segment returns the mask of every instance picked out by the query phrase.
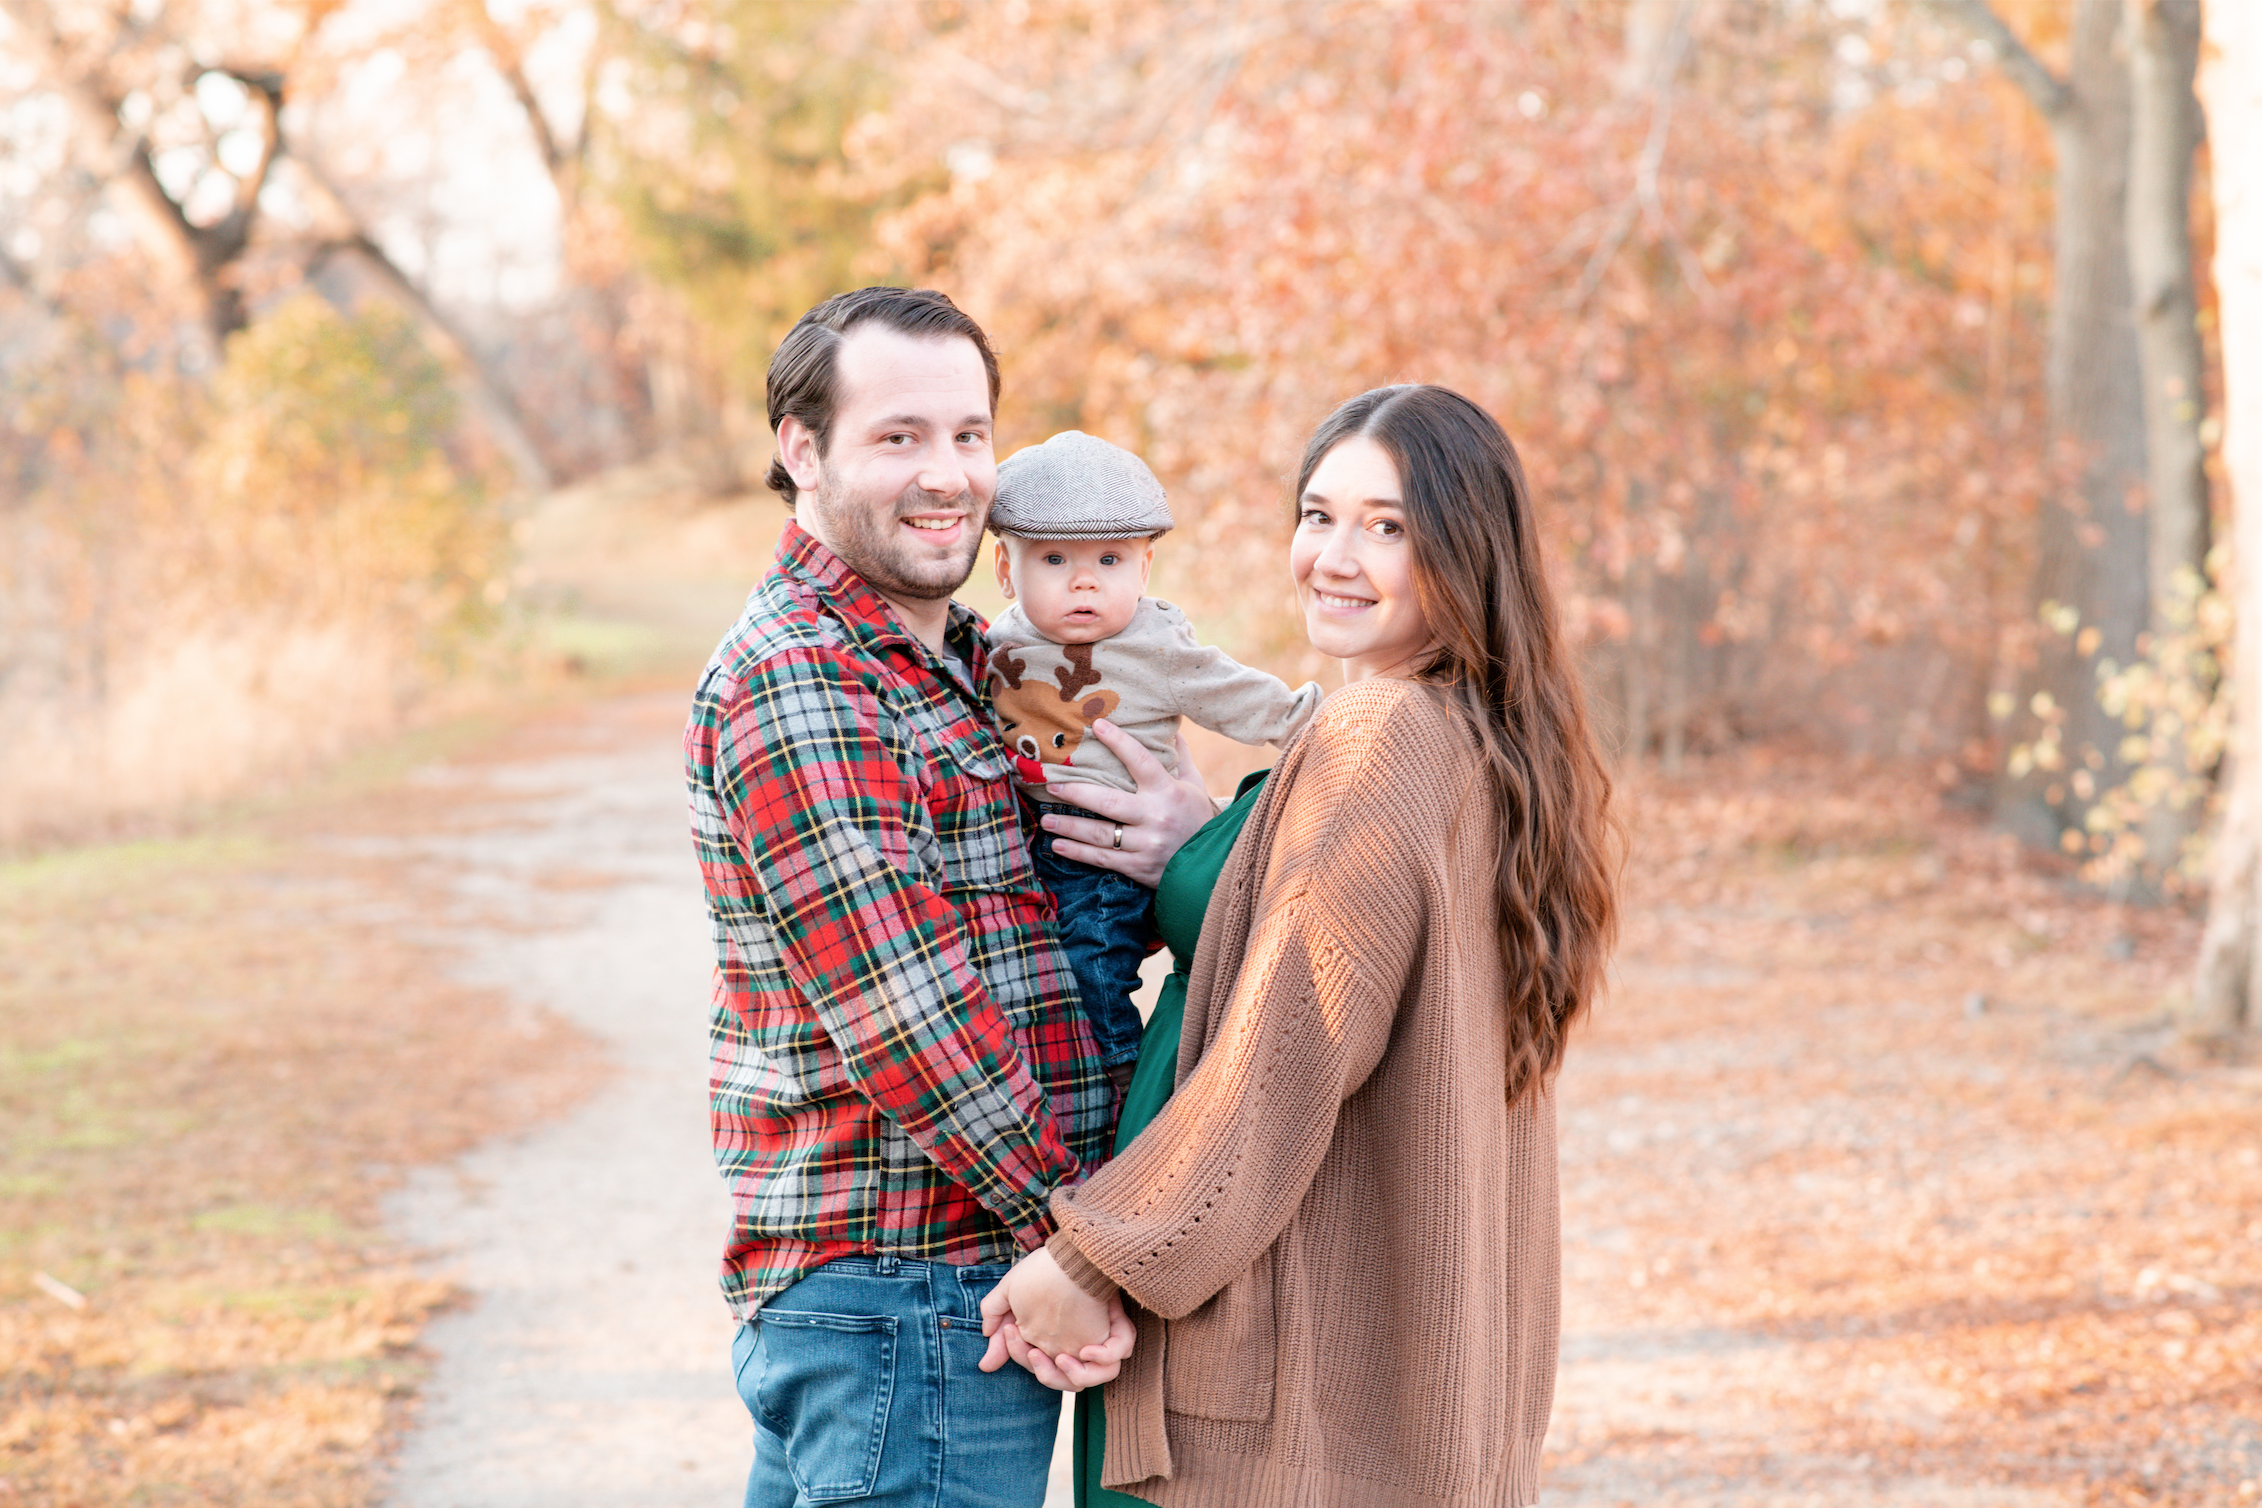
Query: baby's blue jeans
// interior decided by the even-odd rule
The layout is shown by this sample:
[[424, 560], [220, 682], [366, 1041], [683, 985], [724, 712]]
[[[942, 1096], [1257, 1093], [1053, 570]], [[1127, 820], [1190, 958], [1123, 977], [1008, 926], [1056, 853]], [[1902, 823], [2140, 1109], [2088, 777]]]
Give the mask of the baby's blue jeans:
[[[1132, 998], [1140, 983], [1139, 971], [1153, 933], [1153, 891], [1130, 878], [1054, 854], [1052, 838], [1032, 821], [1032, 855], [1039, 878], [1054, 897], [1058, 913], [1058, 933], [1077, 981], [1084, 1014], [1109, 1069], [1137, 1060], [1144, 1025]], [[1093, 813], [1067, 804], [1036, 803], [1037, 812], [1092, 818]]]

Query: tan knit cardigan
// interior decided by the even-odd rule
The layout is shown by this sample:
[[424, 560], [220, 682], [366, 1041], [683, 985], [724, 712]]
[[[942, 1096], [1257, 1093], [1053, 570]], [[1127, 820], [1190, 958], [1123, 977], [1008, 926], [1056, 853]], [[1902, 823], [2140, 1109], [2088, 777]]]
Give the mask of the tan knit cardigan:
[[1336, 691], [1279, 764], [1219, 879], [1193, 966], [1173, 1100], [1129, 1148], [1080, 1187], [1055, 1194], [1052, 1252], [1079, 1285], [1104, 1298], [1121, 1286], [1140, 1328], [1137, 1348], [1108, 1390], [1103, 1482], [1170, 1508], [1429, 1508], [1534, 1503], [1558, 1351], [1559, 1207], [1552, 1089], [1507, 1103], [1502, 973], [1492, 895], [1495, 840], [1473, 740], [1434, 694], [1404, 680], [1373, 679]]

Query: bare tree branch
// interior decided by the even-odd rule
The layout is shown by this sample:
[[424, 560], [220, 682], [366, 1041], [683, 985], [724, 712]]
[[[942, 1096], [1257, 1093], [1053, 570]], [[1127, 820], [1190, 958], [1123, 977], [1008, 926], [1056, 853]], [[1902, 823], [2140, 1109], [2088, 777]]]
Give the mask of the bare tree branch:
[[338, 229], [319, 240], [308, 263], [310, 275], [336, 255], [353, 255], [365, 264], [395, 301], [419, 322], [434, 345], [458, 367], [471, 408], [526, 489], [546, 492], [554, 481], [506, 384], [469, 335], [401, 268], [369, 233], [337, 187], [316, 163], [300, 152], [293, 159], [308, 185], [325, 204], [325, 218]]
[[1689, 45], [1694, 0], [1680, 0], [1660, 49], [1649, 85], [1652, 107], [1651, 121], [1642, 152], [1636, 160], [1635, 183], [1617, 207], [1588, 261], [1572, 301], [1573, 309], [1584, 309], [1638, 219], [1642, 219], [1673, 251], [1685, 282], [1701, 298], [1709, 298], [1714, 290], [1701, 265], [1670, 222], [1659, 187], [1660, 172], [1667, 144], [1674, 101], [1674, 79]]
[[232, 218], [240, 218], [248, 235], [250, 220], [282, 147], [280, 120], [284, 102], [285, 76], [279, 72], [241, 67], [223, 67], [219, 71], [234, 79], [259, 98], [264, 108], [261, 124], [261, 153], [252, 173], [239, 177]]
[[136, 229], [138, 239], [178, 283], [181, 294], [199, 305], [215, 343], [243, 326], [247, 317], [241, 294], [229, 275], [250, 244], [257, 216], [257, 200], [283, 147], [280, 132], [284, 74], [248, 64], [191, 67], [192, 75], [215, 70], [237, 81], [256, 97], [261, 114], [261, 151], [253, 172], [235, 176], [237, 186], [229, 212], [207, 226], [195, 223], [158, 177], [147, 138], [121, 127], [119, 98], [97, 64], [81, 59], [64, 37], [46, 0], [0, 0], [0, 7], [40, 56], [44, 82], [63, 99], [70, 111], [82, 156]]
[[546, 492], [555, 481], [529, 434], [517, 404], [465, 330], [436, 305], [371, 236], [357, 228], [350, 233], [318, 244], [309, 265], [310, 274], [338, 255], [353, 255], [367, 265], [395, 301], [421, 324], [434, 345], [456, 366], [465, 385], [465, 394], [478, 421], [502, 453], [522, 487], [533, 493]]
[[1961, 22], [1968, 30], [1995, 50], [2005, 71], [2046, 118], [2055, 119], [2071, 110], [2074, 102], [2070, 85], [2053, 73], [2032, 52], [1986, 0], [1932, 0], [1937, 10]]
[[[524, 68], [523, 52], [516, 40], [490, 12], [484, 0], [463, 0], [462, 7], [496, 70], [513, 93], [534, 136], [537, 150], [561, 200], [561, 211], [570, 215], [578, 188], [577, 171], [582, 155], [580, 142], [562, 143], [544, 110]], [[581, 136], [587, 137], [586, 121]]]
[[115, 190], [114, 201], [137, 231], [140, 241], [178, 283], [183, 294], [204, 304], [216, 335], [222, 334], [206, 283], [195, 230], [157, 178], [142, 140], [122, 141], [118, 114], [119, 104], [93, 69], [74, 57], [44, 0], [0, 0], [0, 7], [29, 44], [41, 54], [42, 75], [68, 107], [82, 153], [92, 171]]

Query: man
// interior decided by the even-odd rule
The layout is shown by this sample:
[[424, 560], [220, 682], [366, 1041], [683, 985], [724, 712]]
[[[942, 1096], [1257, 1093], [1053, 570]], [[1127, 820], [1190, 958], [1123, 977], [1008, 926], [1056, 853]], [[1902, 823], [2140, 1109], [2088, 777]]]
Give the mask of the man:
[[[736, 1205], [722, 1283], [740, 1325], [732, 1360], [757, 1432], [748, 1508], [837, 1500], [932, 1505], [1041, 1503], [1059, 1397], [1018, 1366], [984, 1374], [980, 1302], [1017, 1254], [1047, 1239], [1050, 1196], [1105, 1153], [1114, 1100], [1020, 833], [1009, 758], [987, 717], [981, 619], [949, 598], [973, 569], [994, 487], [995, 358], [980, 328], [940, 293], [870, 287], [829, 300], [803, 316], [772, 357], [766, 397], [779, 452], [767, 480], [795, 509], [770, 572], [708, 665], [685, 737], [693, 826], [718, 948], [710, 1089], [715, 1154]], [[1067, 834], [1111, 843], [1109, 860], [1149, 882], [1209, 808], [1197, 782], [1170, 781], [1150, 758], [1138, 791]], [[1066, 1374], [1074, 1382], [1104, 1381], [1128, 1346], [1128, 1326], [1115, 1328], [1096, 1368]]]

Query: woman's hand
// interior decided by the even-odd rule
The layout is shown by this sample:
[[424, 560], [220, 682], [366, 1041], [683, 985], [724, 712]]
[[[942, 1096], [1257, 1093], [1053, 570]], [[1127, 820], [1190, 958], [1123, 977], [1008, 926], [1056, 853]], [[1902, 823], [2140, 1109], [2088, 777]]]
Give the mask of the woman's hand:
[[1150, 888], [1158, 883], [1164, 867], [1186, 839], [1216, 813], [1182, 733], [1176, 743], [1178, 773], [1173, 777], [1143, 745], [1104, 718], [1092, 723], [1092, 732], [1122, 763], [1137, 784], [1136, 792], [1124, 792], [1090, 781], [1063, 781], [1047, 787], [1047, 799], [1079, 805], [1097, 814], [1093, 819], [1048, 814], [1042, 818], [1043, 830], [1060, 838], [1054, 850], [1062, 857], [1119, 872]]
[[1018, 1263], [982, 1300], [984, 1331], [992, 1341], [979, 1367], [995, 1372], [1008, 1358], [1023, 1365], [1048, 1386], [1071, 1391], [1112, 1379], [1135, 1344], [1136, 1334], [1118, 1296], [1103, 1304], [1086, 1293], [1062, 1272], [1049, 1253], [1041, 1248]]
[[1060, 1391], [1075, 1392], [1113, 1380], [1120, 1373], [1122, 1362], [1135, 1346], [1136, 1332], [1119, 1296], [1110, 1299], [1107, 1307], [1110, 1321], [1108, 1340], [1098, 1346], [1087, 1346], [1079, 1354], [1050, 1355], [1027, 1344], [1010, 1314], [1001, 1321], [981, 1366], [989, 1371], [1003, 1364], [1002, 1353], [1031, 1372], [1041, 1383]]

